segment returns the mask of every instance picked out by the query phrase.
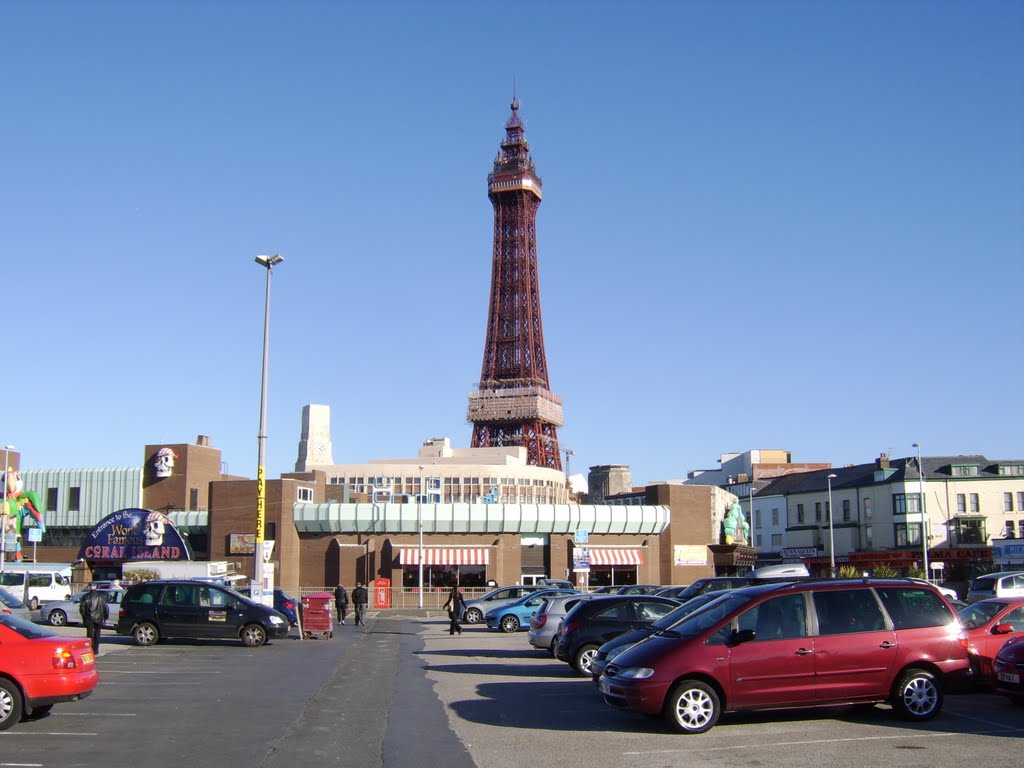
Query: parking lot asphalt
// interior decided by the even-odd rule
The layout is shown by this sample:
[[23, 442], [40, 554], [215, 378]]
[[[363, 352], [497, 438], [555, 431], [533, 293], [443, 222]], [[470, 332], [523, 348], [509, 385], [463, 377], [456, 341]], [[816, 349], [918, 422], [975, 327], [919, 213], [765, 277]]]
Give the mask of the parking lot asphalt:
[[[525, 632], [508, 634], [468, 625], [461, 636], [448, 636], [448, 620], [432, 614], [381, 612], [371, 615], [368, 628], [338, 627], [332, 639], [302, 640], [296, 635], [252, 650], [235, 641], [168, 641], [147, 649], [105, 631], [98, 664], [102, 680], [94, 695], [78, 703], [58, 705], [48, 717], [21, 723], [0, 735], [0, 767], [113, 766], [136, 762], [154, 768], [231, 763], [273, 767], [289, 765], [400, 766], [439, 763], [451, 768], [508, 768], [531, 765], [758, 767], [783, 764], [788, 768], [860, 768], [891, 763], [906, 768], [961, 768], [963, 763], [1016, 764], [1024, 728], [1020, 708], [991, 693], [947, 696], [943, 713], [928, 723], [908, 724], [883, 705], [866, 712], [840, 708], [725, 716], [711, 732], [691, 737], [671, 733], [662, 720], [614, 710], [604, 704], [592, 683], [544, 652], [530, 648]], [[84, 636], [82, 627], [61, 627], [60, 634]]]

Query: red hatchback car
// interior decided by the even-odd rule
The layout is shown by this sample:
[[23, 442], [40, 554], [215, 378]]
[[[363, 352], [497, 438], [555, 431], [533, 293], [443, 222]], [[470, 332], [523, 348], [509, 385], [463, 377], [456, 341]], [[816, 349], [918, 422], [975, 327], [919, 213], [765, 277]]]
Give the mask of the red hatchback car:
[[960, 610], [959, 617], [967, 632], [973, 667], [980, 682], [990, 683], [993, 676], [993, 660], [1001, 647], [1010, 639], [1024, 635], [1024, 599], [1004, 597], [988, 599], [973, 603]]
[[55, 703], [76, 701], [91, 694], [99, 681], [90, 640], [62, 637], [47, 628], [8, 614], [0, 614], [0, 645], [4, 649], [0, 656], [0, 731], [10, 728], [25, 716], [47, 714]]
[[945, 598], [934, 587], [898, 579], [810, 580], [737, 589], [667, 630], [645, 639], [619, 655], [606, 669], [598, 683], [606, 702], [615, 707], [650, 714], [662, 714], [675, 729], [684, 733], [701, 733], [715, 726], [722, 712], [890, 702], [895, 710], [911, 720], [925, 720], [939, 713], [946, 684], [960, 685], [970, 669], [965, 631]]

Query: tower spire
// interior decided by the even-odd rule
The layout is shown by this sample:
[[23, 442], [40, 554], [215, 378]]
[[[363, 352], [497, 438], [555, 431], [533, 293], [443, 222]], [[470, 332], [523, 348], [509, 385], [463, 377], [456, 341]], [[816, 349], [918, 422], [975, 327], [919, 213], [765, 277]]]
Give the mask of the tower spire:
[[490, 300], [483, 362], [478, 389], [470, 395], [467, 417], [473, 424], [472, 447], [525, 446], [529, 464], [562, 469], [556, 429], [563, 424], [561, 400], [550, 391], [543, 336], [537, 259], [536, 214], [542, 198], [542, 184], [533, 164], [514, 91], [510, 116], [505, 125], [506, 132], [488, 179], [488, 194], [494, 210], [494, 230]]

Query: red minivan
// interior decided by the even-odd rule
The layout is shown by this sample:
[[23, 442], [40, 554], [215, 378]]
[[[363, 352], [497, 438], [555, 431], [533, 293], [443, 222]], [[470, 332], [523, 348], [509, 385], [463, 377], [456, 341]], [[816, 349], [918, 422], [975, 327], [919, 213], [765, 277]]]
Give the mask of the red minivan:
[[738, 589], [668, 630], [650, 637], [617, 656], [598, 683], [607, 703], [617, 708], [662, 715], [681, 733], [702, 733], [715, 726], [722, 712], [889, 702], [903, 717], [925, 721], [940, 712], [944, 689], [950, 682], [960, 686], [970, 669], [966, 635], [949, 603], [933, 586], [898, 579], [861, 579], [853, 580], [816, 580], [762, 585]]

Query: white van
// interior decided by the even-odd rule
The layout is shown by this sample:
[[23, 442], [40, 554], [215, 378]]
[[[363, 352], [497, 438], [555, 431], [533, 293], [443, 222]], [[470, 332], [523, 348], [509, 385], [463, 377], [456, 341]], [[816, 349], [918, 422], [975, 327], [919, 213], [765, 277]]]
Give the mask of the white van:
[[63, 570], [42, 567], [38, 569], [17, 566], [15, 570], [6, 569], [0, 573], [0, 585], [24, 601], [31, 610], [35, 610], [44, 602], [69, 599], [71, 594], [70, 568]]
[[785, 564], [767, 565], [753, 570], [746, 575], [752, 579], [805, 579], [811, 576], [805, 564], [801, 563], [783, 563]]

